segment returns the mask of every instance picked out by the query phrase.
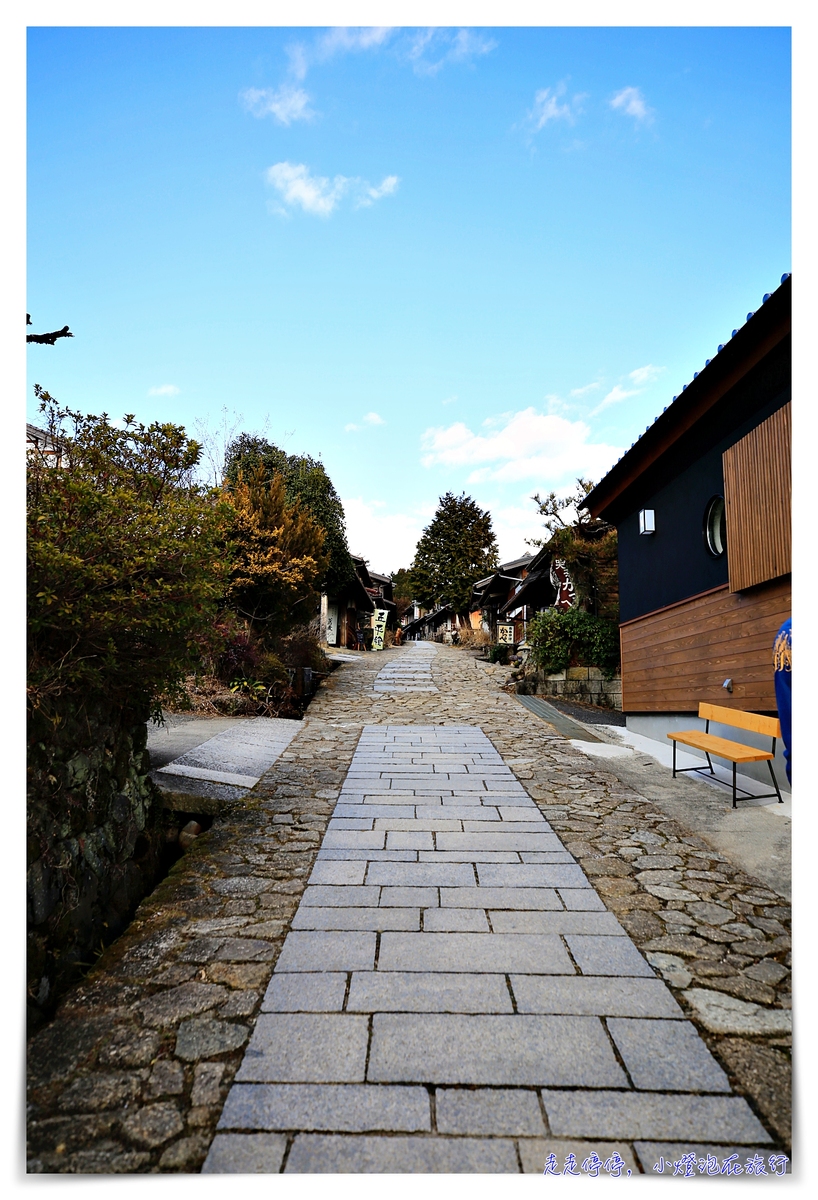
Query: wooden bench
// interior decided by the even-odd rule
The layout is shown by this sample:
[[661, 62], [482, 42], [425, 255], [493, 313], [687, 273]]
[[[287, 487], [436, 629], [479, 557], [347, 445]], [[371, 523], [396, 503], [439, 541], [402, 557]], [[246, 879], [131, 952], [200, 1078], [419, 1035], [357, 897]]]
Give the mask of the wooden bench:
[[[775, 756], [776, 740], [781, 737], [779, 719], [707, 703], [700, 703], [698, 716], [706, 722], [705, 731], [693, 729], [667, 733], [667, 737], [673, 741], [673, 778], [679, 773], [705, 770], [705, 768], [676, 768], [676, 746], [678, 742], [705, 752], [710, 773], [715, 776], [710, 755], [732, 762], [732, 807], [737, 807], [736, 770], [739, 763], [767, 761], [775, 791], [756, 796], [741, 789], [744, 793], [743, 798], [768, 798], [776, 795], [779, 803], [783, 802], [771, 763]], [[710, 734], [709, 729], [711, 721], [771, 737], [772, 741], [770, 752]]]

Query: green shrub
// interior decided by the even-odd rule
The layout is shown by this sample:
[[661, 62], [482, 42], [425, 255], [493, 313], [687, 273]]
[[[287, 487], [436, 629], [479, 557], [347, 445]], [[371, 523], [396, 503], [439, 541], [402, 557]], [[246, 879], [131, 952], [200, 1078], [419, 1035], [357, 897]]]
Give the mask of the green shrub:
[[532, 649], [532, 657], [535, 665], [551, 675], [572, 666], [597, 666], [606, 678], [612, 678], [617, 672], [619, 665], [619, 642], [617, 625], [611, 620], [595, 616], [580, 608], [572, 608], [563, 613], [551, 608], [539, 613], [528, 625], [527, 640]]
[[510, 646], [507, 644], [494, 644], [489, 647], [488, 654], [488, 661], [492, 663], [499, 663], [503, 665], [508, 665]]
[[61, 444], [60, 466], [31, 453], [27, 470], [28, 554], [29, 701], [32, 712], [55, 721], [63, 704], [104, 703], [111, 714], [131, 712], [143, 721], [146, 708], [158, 714], [161, 699], [178, 693], [185, 675], [199, 663], [204, 643], [212, 636], [214, 618], [226, 581], [225, 541], [233, 511], [221, 497], [193, 484], [191, 475], [201, 451], [180, 426], [156, 422], [147, 427], [127, 416], [120, 428], [105, 416], [86, 416], [59, 407], [47, 393], [37, 388], [50, 433]]

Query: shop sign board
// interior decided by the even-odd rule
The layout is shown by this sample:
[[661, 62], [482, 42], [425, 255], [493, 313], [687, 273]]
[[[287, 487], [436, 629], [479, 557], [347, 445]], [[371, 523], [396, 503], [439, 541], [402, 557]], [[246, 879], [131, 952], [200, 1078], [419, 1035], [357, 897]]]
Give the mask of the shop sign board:
[[384, 638], [388, 614], [387, 610], [382, 610], [376, 609], [373, 618], [373, 632], [372, 651], [383, 650], [384, 646]]

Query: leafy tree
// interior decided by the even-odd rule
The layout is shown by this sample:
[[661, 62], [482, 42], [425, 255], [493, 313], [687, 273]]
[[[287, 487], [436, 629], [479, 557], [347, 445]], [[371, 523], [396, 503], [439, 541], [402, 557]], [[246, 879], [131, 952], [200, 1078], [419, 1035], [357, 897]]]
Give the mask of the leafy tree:
[[254, 636], [270, 649], [276, 640], [297, 625], [308, 621], [317, 602], [319, 583], [326, 573], [328, 557], [324, 551], [325, 531], [314, 517], [297, 499], [291, 502], [287, 500], [282, 474], [268, 475], [262, 463], [248, 469], [247, 478], [240, 469], [236, 483], [225, 488], [234, 512], [234, 520], [229, 539], [232, 567], [226, 593], [228, 600], [249, 623]]
[[324, 553], [328, 559], [320, 584], [322, 589], [335, 593], [353, 578], [355, 571], [347, 543], [343, 505], [333, 484], [321, 462], [306, 455], [290, 455], [263, 438], [244, 433], [231, 442], [226, 451], [224, 475], [227, 484], [235, 485], [241, 470], [249, 479], [249, 470], [260, 466], [268, 480], [277, 475], [283, 479], [286, 499], [291, 502], [297, 499], [325, 531]]
[[533, 498], [544, 521], [547, 537], [529, 540], [530, 545], [549, 548], [555, 557], [563, 560], [573, 580], [580, 604], [588, 612], [609, 621], [618, 622], [619, 605], [617, 532], [614, 526], [598, 518], [593, 518], [587, 510], [579, 506], [595, 485], [580, 476], [573, 494], [560, 498], [552, 491], [543, 498], [538, 492]]
[[435, 516], [420, 538], [410, 570], [410, 582], [415, 599], [428, 608], [450, 605], [458, 615], [468, 612], [474, 582], [492, 571], [498, 563], [498, 550], [489, 512], [480, 509], [474, 500], [463, 493], [459, 497], [449, 492], [440, 498]]
[[122, 428], [111, 424], [106, 414], [91, 417], [59, 407], [49, 394], [36, 386], [49, 433], [61, 446], [60, 465], [50, 465], [45, 455], [30, 452], [27, 469], [29, 682], [29, 706], [42, 717], [57, 719], [61, 699], [80, 706], [102, 701], [111, 712], [158, 713], [161, 699], [178, 693], [184, 676], [194, 668], [223, 591], [226, 567], [222, 547], [231, 512], [220, 497], [190, 482], [201, 451], [180, 426], [155, 422], [147, 427], [126, 415]]

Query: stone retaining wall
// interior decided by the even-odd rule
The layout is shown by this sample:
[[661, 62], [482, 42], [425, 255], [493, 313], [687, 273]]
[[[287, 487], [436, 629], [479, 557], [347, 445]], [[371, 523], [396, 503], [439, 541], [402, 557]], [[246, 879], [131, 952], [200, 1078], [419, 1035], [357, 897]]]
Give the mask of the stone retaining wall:
[[536, 694], [573, 700], [621, 711], [622, 707], [622, 682], [619, 674], [611, 679], [604, 678], [602, 671], [596, 667], [572, 667], [555, 674], [547, 674], [541, 670], [526, 673], [525, 686], [527, 694]]
[[148, 776], [147, 730], [144, 720], [134, 724], [134, 715], [119, 725], [102, 709], [81, 710], [62, 704], [58, 722], [34, 713], [29, 730], [27, 837], [27, 977], [29, 1023], [34, 1029], [51, 1013], [58, 998], [94, 960], [105, 944], [124, 930], [137, 904], [156, 883], [165, 844], [160, 795]]

